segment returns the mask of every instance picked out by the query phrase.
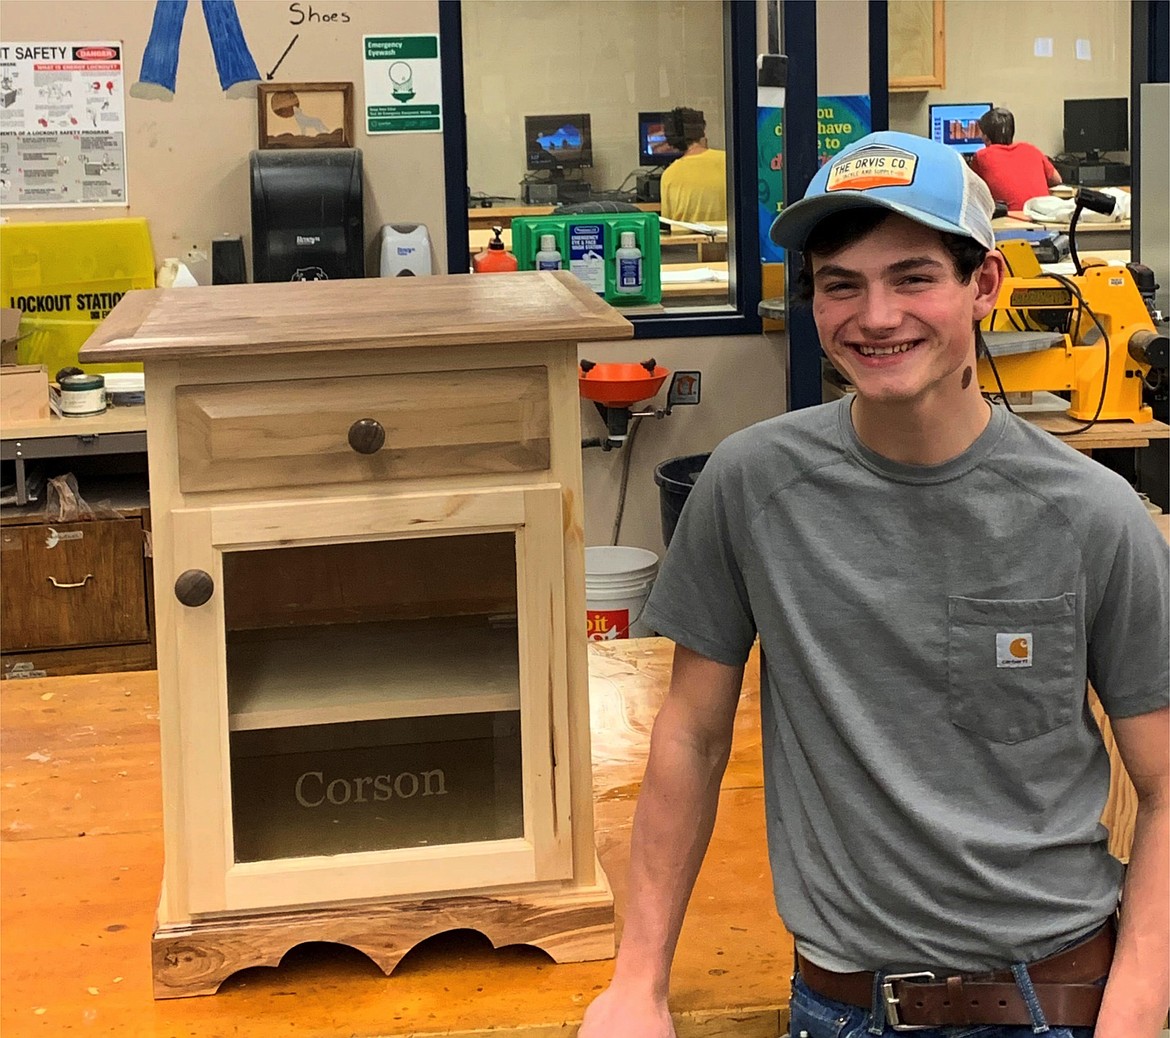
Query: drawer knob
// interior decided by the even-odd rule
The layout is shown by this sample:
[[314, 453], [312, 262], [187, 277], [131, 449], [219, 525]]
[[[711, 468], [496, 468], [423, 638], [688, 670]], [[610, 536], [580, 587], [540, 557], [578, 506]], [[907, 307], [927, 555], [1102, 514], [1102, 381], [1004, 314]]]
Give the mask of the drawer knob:
[[180, 574], [175, 583], [175, 594], [181, 604], [191, 607], [195, 607], [203, 605], [211, 598], [214, 591], [214, 582], [212, 578], [207, 572], [196, 569], [189, 569]]
[[386, 438], [385, 430], [377, 420], [370, 418], [364, 418], [354, 422], [351, 426], [348, 433], [348, 442], [352, 449], [361, 454], [374, 454], [383, 447]]

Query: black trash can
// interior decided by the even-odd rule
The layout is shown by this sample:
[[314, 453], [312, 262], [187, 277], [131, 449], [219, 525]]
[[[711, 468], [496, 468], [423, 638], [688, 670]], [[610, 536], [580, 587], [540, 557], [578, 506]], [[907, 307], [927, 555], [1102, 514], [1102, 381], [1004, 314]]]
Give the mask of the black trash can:
[[684, 504], [698, 476], [711, 453], [704, 453], [673, 458], [659, 464], [654, 471], [654, 479], [660, 490], [660, 515], [664, 544], [669, 545]]

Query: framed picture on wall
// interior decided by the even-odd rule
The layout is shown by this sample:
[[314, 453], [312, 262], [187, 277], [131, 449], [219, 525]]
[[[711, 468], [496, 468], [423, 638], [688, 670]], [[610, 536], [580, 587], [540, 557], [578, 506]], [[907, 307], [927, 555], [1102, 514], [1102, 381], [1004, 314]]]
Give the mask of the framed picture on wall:
[[308, 148], [346, 148], [354, 146], [353, 86], [350, 82], [288, 83], [263, 83], [257, 84], [259, 149]]

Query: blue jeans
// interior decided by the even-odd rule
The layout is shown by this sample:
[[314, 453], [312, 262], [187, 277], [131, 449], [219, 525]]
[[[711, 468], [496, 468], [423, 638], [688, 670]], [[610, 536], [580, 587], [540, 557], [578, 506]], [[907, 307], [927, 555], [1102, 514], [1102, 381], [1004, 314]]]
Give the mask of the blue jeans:
[[[790, 1038], [799, 1038], [804, 1031], [809, 1038], [867, 1038], [878, 1033], [893, 1038], [899, 1034], [886, 1025], [871, 1031], [871, 1016], [870, 1011], [828, 999], [810, 990], [798, 975], [793, 982], [790, 1006]], [[912, 1038], [1036, 1038], [1032, 1026], [973, 1025], [941, 1027], [934, 1029], [904, 1032]], [[1093, 1028], [1050, 1026], [1042, 1038], [1092, 1038]]]
[[[202, 0], [202, 8], [222, 89], [226, 91], [237, 83], [257, 80], [261, 77], [245, 40], [233, 0]], [[162, 86], [173, 93], [175, 89], [180, 41], [188, 0], [157, 0], [150, 35], [144, 52], [139, 82]]]

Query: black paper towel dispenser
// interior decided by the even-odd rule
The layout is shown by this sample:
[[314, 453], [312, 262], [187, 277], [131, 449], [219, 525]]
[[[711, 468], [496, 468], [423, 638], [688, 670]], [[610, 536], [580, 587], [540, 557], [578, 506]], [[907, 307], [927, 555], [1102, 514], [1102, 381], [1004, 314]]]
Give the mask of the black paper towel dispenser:
[[365, 275], [362, 172], [361, 149], [284, 149], [251, 151], [251, 209], [253, 244], [253, 281], [258, 282], [359, 278]]

